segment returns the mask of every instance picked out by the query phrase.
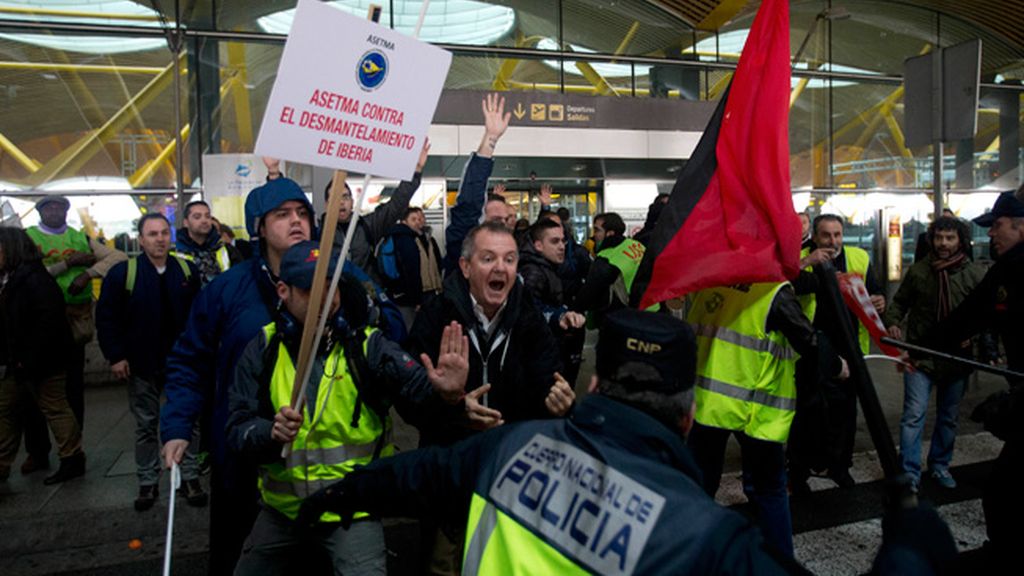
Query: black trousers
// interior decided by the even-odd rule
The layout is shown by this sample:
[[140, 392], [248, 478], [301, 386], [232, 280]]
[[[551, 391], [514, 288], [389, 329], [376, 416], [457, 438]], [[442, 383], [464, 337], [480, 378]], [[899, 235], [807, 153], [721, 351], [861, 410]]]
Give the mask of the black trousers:
[[244, 543], [252, 529], [259, 511], [259, 493], [257, 485], [257, 472], [255, 466], [232, 460], [225, 462], [215, 462], [212, 467], [211, 478], [209, 560], [209, 576], [217, 576], [233, 574]]

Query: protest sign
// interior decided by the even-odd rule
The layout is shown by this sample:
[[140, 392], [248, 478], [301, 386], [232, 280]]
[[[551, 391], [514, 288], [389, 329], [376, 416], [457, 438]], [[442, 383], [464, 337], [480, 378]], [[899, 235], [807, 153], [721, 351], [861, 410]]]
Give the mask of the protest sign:
[[297, 9], [255, 148], [256, 154], [298, 162], [396, 179], [409, 179], [412, 175], [438, 101], [451, 60], [451, 53], [313, 0], [301, 0]]

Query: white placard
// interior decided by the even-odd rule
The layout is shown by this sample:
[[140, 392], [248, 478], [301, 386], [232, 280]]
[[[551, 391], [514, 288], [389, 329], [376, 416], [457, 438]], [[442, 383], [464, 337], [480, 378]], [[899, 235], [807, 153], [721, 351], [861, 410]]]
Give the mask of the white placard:
[[451, 53], [314, 0], [300, 0], [256, 144], [255, 154], [315, 165], [396, 179], [409, 179], [412, 175], [438, 101], [451, 60]]

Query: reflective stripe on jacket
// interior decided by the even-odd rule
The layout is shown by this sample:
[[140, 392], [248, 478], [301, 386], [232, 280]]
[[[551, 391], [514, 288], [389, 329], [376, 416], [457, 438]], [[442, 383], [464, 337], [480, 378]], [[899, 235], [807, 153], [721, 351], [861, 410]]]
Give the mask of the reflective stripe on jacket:
[[[391, 434], [390, 417], [380, 416], [364, 403], [356, 410], [359, 393], [351, 374], [340, 344], [336, 344], [327, 357], [312, 413], [306, 412], [288, 458], [260, 467], [259, 486], [264, 502], [291, 519], [295, 519], [302, 501], [311, 494], [341, 479], [356, 466], [365, 465], [374, 459], [383, 436]], [[284, 406], [290, 406], [295, 377], [295, 368], [284, 343], [273, 338], [276, 328], [273, 322], [262, 328], [268, 344], [280, 346], [270, 381], [270, 399], [276, 413]], [[332, 512], [321, 516], [322, 522], [338, 522], [342, 519]], [[387, 442], [379, 455], [390, 455], [394, 448]], [[370, 334], [376, 330], [368, 327], [363, 345], [364, 355]]]
[[742, 432], [753, 438], [778, 442], [786, 442], [796, 407], [795, 366], [798, 355], [779, 331], [766, 332], [767, 321], [775, 296], [786, 283], [760, 283], [739, 287], [715, 287], [698, 292], [694, 297], [688, 319], [697, 337], [696, 420], [704, 425]]

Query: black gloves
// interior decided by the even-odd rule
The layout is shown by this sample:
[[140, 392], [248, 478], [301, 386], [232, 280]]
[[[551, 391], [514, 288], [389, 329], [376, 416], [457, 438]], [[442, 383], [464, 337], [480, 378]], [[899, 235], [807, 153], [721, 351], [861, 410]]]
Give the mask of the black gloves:
[[341, 516], [341, 524], [344, 529], [348, 529], [352, 522], [352, 518], [356, 511], [352, 496], [345, 491], [342, 480], [318, 491], [305, 499], [300, 508], [296, 523], [301, 526], [310, 526], [317, 523], [324, 512], [331, 512]]

